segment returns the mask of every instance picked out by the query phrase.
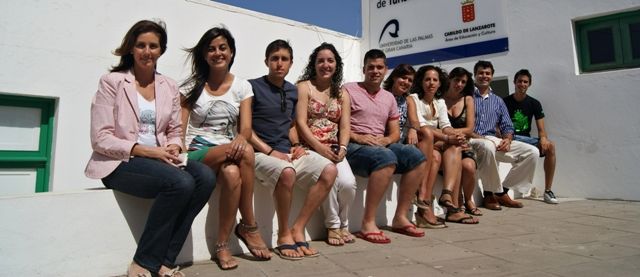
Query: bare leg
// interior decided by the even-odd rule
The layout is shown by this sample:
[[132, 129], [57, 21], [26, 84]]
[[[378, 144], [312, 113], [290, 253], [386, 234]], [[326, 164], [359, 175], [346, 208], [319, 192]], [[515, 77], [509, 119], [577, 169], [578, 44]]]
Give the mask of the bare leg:
[[[429, 203], [432, 198], [432, 193], [434, 184], [437, 177], [437, 173], [440, 167], [441, 163], [441, 156], [440, 152], [436, 150], [432, 150], [432, 158], [431, 167], [424, 170], [428, 173], [423, 175], [422, 181], [420, 187], [418, 198], [420, 200], [427, 200], [427, 198]], [[418, 214], [426, 219], [427, 221], [432, 223], [437, 222], [437, 218], [431, 209], [426, 210], [422, 209], [418, 209]]]
[[240, 204], [239, 208], [242, 216], [243, 221], [247, 224], [253, 225], [256, 221], [255, 218], [253, 206], [253, 201], [254, 179], [255, 158], [253, 149], [251, 147], [247, 147], [249, 151], [245, 150], [244, 154], [240, 163], [240, 177], [242, 180], [242, 191], [240, 199]]
[[[293, 168], [285, 168], [282, 172], [279, 178], [273, 193], [275, 200], [275, 207], [278, 220], [278, 235], [277, 244], [280, 245], [286, 244], [291, 245], [295, 244], [288, 225], [288, 221], [290, 213], [293, 188], [296, 176]], [[303, 255], [297, 251], [288, 249], [283, 249], [282, 251], [283, 255], [290, 257], [302, 257]]]
[[545, 190], [551, 190], [554, 176], [555, 173], [556, 161], [555, 143], [552, 142], [550, 148], [545, 153], [544, 165], [545, 177]]
[[[326, 198], [334, 183], [337, 175], [337, 169], [335, 164], [330, 164], [325, 167], [316, 183], [309, 190], [305, 199], [304, 204], [297, 217], [292, 227], [291, 231], [294, 241], [298, 242], [302, 242], [306, 241], [304, 231], [304, 229], [310, 218]], [[317, 250], [300, 246], [300, 250], [306, 255], [312, 255], [317, 253]]]
[[[244, 225], [243, 226], [257, 227], [257, 223], [255, 217], [253, 203], [254, 182], [255, 172], [255, 157], [253, 148], [247, 146], [239, 166], [240, 174], [240, 178], [242, 181], [241, 192], [239, 202], [239, 209], [242, 217], [241, 221]], [[267, 259], [272, 256], [259, 232], [256, 231], [250, 232], [245, 228], [241, 227], [238, 230], [241, 236], [245, 239], [250, 252], [255, 256], [261, 259]]]
[[474, 192], [475, 188], [475, 182], [476, 178], [475, 176], [476, 168], [476, 164], [474, 160], [470, 158], [466, 158], [462, 160], [462, 178], [461, 182], [463, 189], [465, 204], [465, 208], [472, 210], [477, 207], [474, 202], [473, 197]]
[[445, 199], [450, 201], [455, 206], [454, 200], [457, 202], [457, 197], [453, 197], [453, 195], [457, 195], [455, 191], [459, 190], [461, 175], [461, 148], [456, 146], [449, 146], [443, 153], [442, 165], [444, 172], [443, 192], [445, 189], [454, 193], [445, 196], [445, 194], [441, 195], [441, 199]]
[[459, 192], [462, 172], [461, 163], [461, 148], [456, 146], [449, 146], [444, 152], [443, 164], [444, 172], [444, 180], [442, 193], [439, 199], [439, 204], [447, 208], [447, 220], [455, 222], [468, 217], [462, 210], [458, 209], [458, 197], [452, 197], [455, 195], [457, 196]]
[[399, 188], [398, 198], [398, 202], [394, 217], [392, 221], [392, 227], [403, 227], [412, 224], [410, 219], [407, 217], [407, 213], [410, 208], [412, 199], [415, 192], [419, 186], [426, 170], [426, 162], [423, 162], [410, 171], [403, 174]]
[[235, 267], [239, 264], [233, 257], [228, 247], [226, 246], [232, 229], [235, 222], [237, 212], [240, 198], [241, 182], [239, 169], [236, 165], [226, 163], [221, 166], [218, 175], [218, 182], [221, 190], [220, 197], [219, 222], [215, 256], [221, 268], [226, 269]]
[[[379, 169], [371, 173], [368, 180], [364, 211], [361, 230], [362, 233], [371, 233], [380, 232], [380, 231], [375, 222], [376, 212], [378, 206], [390, 184], [393, 173], [395, 170], [395, 165], [390, 165]], [[383, 240], [387, 238], [384, 236], [373, 236], [369, 236], [374, 240]]]
[[[436, 177], [437, 170], [440, 166], [440, 155], [436, 150], [435, 153], [439, 155], [434, 158], [433, 141], [433, 132], [426, 127], [420, 128], [419, 137], [419, 142], [417, 146], [425, 157], [426, 159], [425, 172], [421, 183], [418, 188], [418, 200], [425, 200], [430, 199], [432, 187]], [[431, 189], [428, 189], [429, 180], [433, 180], [432, 184]], [[435, 165], [435, 174], [432, 170]], [[434, 162], [438, 164], [434, 165]]]

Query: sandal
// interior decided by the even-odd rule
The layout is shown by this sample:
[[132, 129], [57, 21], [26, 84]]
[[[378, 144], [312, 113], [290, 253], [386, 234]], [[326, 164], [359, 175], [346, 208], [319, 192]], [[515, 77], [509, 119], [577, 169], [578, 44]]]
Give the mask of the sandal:
[[401, 234], [412, 237], [424, 237], [425, 233], [422, 231], [418, 230], [416, 226], [412, 224], [409, 224], [402, 227], [392, 227], [390, 231]]
[[343, 227], [340, 229], [341, 235], [342, 233], [342, 238], [344, 242], [349, 244], [354, 243], [356, 242], [355, 238], [350, 232], [348, 228], [349, 227]]
[[[343, 246], [345, 243], [343, 239], [343, 235], [341, 231], [341, 229], [335, 228], [327, 228], [328, 233], [326, 243], [332, 246]], [[333, 241], [338, 241], [338, 243], [330, 243]]]
[[296, 244], [283, 244], [274, 248], [274, 253], [283, 259], [293, 261], [298, 261], [303, 259], [303, 257], [293, 256], [286, 255], [283, 250], [292, 250], [298, 252], [299, 248]]
[[475, 207], [471, 208], [469, 204], [467, 203], [464, 204], [465, 208], [465, 213], [475, 216], [482, 216], [483, 214], [479, 208]]
[[417, 207], [423, 209], [428, 209], [431, 205], [431, 200], [423, 200], [419, 199], [417, 195], [413, 198], [412, 203]]
[[454, 220], [450, 219], [450, 216], [454, 214], [462, 212], [462, 211], [463, 210], [458, 208], [447, 212], [445, 219], [448, 223], [449, 222], [464, 224], [477, 224], [480, 222], [475, 218], [470, 215], [467, 215], [463, 212], [464, 217]]
[[445, 228], [448, 226], [443, 222], [437, 219], [435, 223], [430, 222], [425, 218], [421, 216], [418, 212], [414, 213], [416, 220], [416, 226], [420, 228], [434, 229], [438, 229]]
[[[304, 253], [304, 257], [307, 258], [319, 257], [320, 255], [320, 253], [316, 251], [317, 252], [314, 252], [312, 251], [308, 242], [304, 241], [298, 241], [300, 242], [295, 242], [295, 245]], [[307, 249], [307, 250], [312, 252], [313, 253], [308, 254], [306, 253], [301, 249], [303, 247]]]
[[[163, 277], [186, 277], [186, 274], [182, 273], [184, 272], [179, 271], [179, 267], [176, 267], [161, 275], [158, 276]], [[151, 276], [150, 274], [149, 276]], [[236, 266], [237, 268], [237, 265]]]
[[[445, 189], [442, 189], [441, 195], [439, 199], [438, 200], [438, 204], [443, 207], [445, 208], [453, 210], [457, 210], [458, 208], [453, 203], [451, 198], [453, 192], [449, 190]], [[451, 199], [443, 199], [445, 195], [449, 195], [449, 198]]]
[[268, 254], [268, 248], [265, 246], [267, 245], [259, 246], [249, 244], [245, 237], [242, 234], [241, 230], [247, 233], [260, 235], [258, 229], [257, 221], [254, 225], [249, 225], [244, 223], [241, 219], [240, 221], [236, 226], [234, 232], [237, 238], [245, 244], [249, 250], [252, 255], [258, 260], [262, 261], [266, 261], [271, 259], [271, 255], [269, 253], [267, 257], [261, 257], [257, 255], [257, 251], [267, 251]]
[[[222, 242], [224, 243], [219, 243], [215, 245], [214, 249], [215, 255], [214, 260], [218, 266], [221, 270], [230, 270], [235, 269], [239, 266], [238, 265], [237, 261], [232, 257], [228, 259], [224, 260], [220, 259], [218, 256], [219, 253], [223, 251], [230, 251], [227, 242]], [[230, 267], [229, 264], [233, 264]], [[168, 276], [172, 276], [174, 275], [170, 275]], [[165, 276], [167, 276], [166, 273]]]

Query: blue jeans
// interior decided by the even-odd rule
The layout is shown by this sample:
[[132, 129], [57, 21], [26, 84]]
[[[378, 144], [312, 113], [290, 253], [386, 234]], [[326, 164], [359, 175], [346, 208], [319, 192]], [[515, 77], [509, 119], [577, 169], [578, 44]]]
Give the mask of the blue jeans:
[[364, 145], [355, 143], [349, 143], [346, 157], [351, 167], [354, 174], [363, 177], [367, 177], [373, 172], [391, 164], [396, 166], [394, 174], [403, 174], [410, 171], [427, 159], [423, 155], [416, 146], [397, 143], [390, 144], [386, 147]]
[[150, 199], [155, 198], [133, 259], [137, 263], [151, 272], [158, 272], [162, 264], [171, 268], [175, 267], [175, 261], [186, 239], [194, 219], [207, 202], [215, 186], [216, 177], [213, 171], [208, 167], [199, 162], [190, 160], [184, 169], [177, 168], [155, 159], [135, 157], [126, 162], [122, 162], [110, 175], [102, 179], [103, 184], [108, 188], [138, 197]]
[[[514, 135], [514, 140], [526, 143], [534, 146], [539, 148], [540, 150], [539, 138], [525, 136], [519, 135]], [[545, 157], [545, 155], [541, 150], [540, 153], [540, 157]]]

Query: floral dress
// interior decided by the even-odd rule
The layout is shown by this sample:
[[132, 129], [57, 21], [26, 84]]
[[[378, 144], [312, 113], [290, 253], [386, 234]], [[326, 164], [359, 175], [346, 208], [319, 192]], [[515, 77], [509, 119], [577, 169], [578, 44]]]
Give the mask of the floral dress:
[[308, 112], [307, 123], [314, 137], [320, 141], [324, 145], [338, 144], [338, 139], [339, 123], [341, 115], [342, 99], [330, 98], [327, 103], [322, 103], [312, 96], [310, 96], [308, 103]]

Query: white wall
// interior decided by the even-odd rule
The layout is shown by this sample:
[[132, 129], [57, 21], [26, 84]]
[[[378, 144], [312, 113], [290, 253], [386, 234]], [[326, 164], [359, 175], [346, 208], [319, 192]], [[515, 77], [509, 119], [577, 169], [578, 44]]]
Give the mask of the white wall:
[[124, 0], [96, 1], [80, 1], [66, 0], [40, 1], [31, 0], [21, 1], [0, 1], [0, 60], [2, 64], [0, 71], [0, 93], [43, 96], [58, 98], [50, 189], [54, 191], [69, 191], [102, 186], [99, 182], [84, 177], [83, 170], [91, 152], [89, 140], [89, 112], [91, 99], [95, 93], [99, 77], [119, 60], [111, 53], [120, 43], [127, 30], [138, 20], [156, 18], [162, 19], [166, 23], [169, 37], [167, 51], [159, 61], [158, 71], [179, 81], [184, 79], [189, 73], [189, 65], [185, 63], [186, 54], [181, 49], [193, 46], [207, 29], [223, 24], [228, 27], [236, 39], [237, 53], [232, 72], [243, 78], [254, 78], [268, 73], [264, 62], [264, 51], [268, 43], [279, 38], [289, 40], [294, 50], [294, 65], [287, 79], [293, 82], [299, 77], [311, 51], [323, 41], [333, 43], [344, 58], [345, 66], [345, 80], [358, 79], [360, 68], [359, 41], [353, 37], [313, 26], [204, 0], [185, 1], [151, 0], [128, 1]]
[[[474, 63], [480, 59], [491, 60], [496, 70], [494, 77], [508, 76], [511, 90], [513, 91], [512, 75], [521, 68], [527, 68], [533, 73], [533, 83], [528, 93], [542, 102], [546, 116], [545, 121], [547, 133], [557, 146], [557, 165], [554, 189], [557, 195], [567, 197], [612, 198], [640, 200], [640, 173], [637, 162], [640, 157], [640, 98], [638, 94], [640, 82], [640, 68], [585, 74], [578, 74], [572, 20], [639, 8], [640, 0], [601, 1], [567, 0], [563, 1], [551, 0], [530, 1], [526, 0], [508, 0], [506, 4], [506, 19], [510, 50], [505, 53], [444, 62], [439, 64], [449, 71], [459, 65], [472, 71]], [[543, 189], [542, 160], [540, 160], [536, 177], [536, 186]], [[363, 0], [363, 12], [368, 11], [367, 1]]]

